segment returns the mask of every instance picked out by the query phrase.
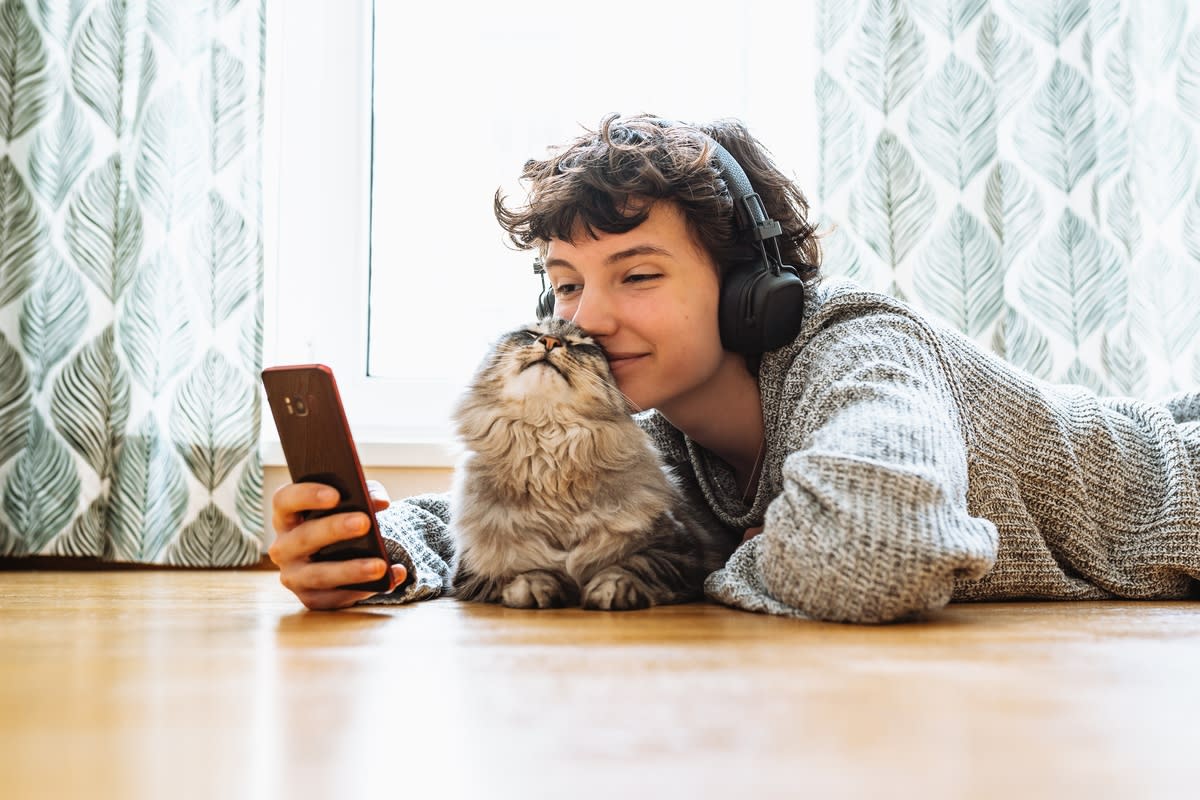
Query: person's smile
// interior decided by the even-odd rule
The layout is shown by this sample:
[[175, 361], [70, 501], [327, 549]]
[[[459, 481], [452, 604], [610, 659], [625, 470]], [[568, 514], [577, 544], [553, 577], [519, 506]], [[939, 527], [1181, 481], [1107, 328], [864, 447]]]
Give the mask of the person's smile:
[[627, 370], [632, 366], [643, 361], [649, 357], [649, 353], [643, 353], [607, 352], [606, 355], [610, 368], [614, 375], [618, 374]]

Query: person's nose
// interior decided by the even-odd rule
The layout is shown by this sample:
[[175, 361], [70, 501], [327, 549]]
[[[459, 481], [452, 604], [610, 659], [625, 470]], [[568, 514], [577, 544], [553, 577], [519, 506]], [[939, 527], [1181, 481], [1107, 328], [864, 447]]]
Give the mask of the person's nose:
[[562, 341], [557, 337], [547, 334], [539, 335], [536, 341], [541, 343], [545, 347], [545, 351], [549, 352], [562, 345]]
[[569, 319], [593, 337], [602, 337], [611, 335], [615, 330], [617, 326], [616, 316], [609, 296], [600, 289], [585, 289], [581, 293], [573, 315]]

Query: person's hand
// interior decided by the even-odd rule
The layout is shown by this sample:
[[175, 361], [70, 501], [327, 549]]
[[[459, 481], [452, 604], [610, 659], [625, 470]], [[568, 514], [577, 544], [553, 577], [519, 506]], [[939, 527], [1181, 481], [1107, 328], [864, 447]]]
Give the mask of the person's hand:
[[759, 534], [763, 531], [763, 526], [757, 526], [746, 530], [743, 537], [743, 543], [751, 539]]
[[[301, 512], [335, 507], [339, 500], [337, 490], [324, 484], [308, 482], [283, 485], [272, 497], [273, 521], [276, 537], [267, 554], [280, 570], [280, 581], [309, 609], [331, 609], [348, 607], [370, 596], [376, 592], [338, 589], [338, 586], [379, 579], [389, 571], [389, 564], [378, 558], [317, 562], [309, 560], [314, 553], [330, 543], [359, 536], [369, 530], [369, 521], [366, 515], [356, 512], [347, 512], [304, 521]], [[383, 486], [378, 481], [367, 481], [373, 510], [377, 512], [387, 507], [390, 501]], [[406, 576], [405, 567], [391, 564], [389, 591], [402, 583]]]

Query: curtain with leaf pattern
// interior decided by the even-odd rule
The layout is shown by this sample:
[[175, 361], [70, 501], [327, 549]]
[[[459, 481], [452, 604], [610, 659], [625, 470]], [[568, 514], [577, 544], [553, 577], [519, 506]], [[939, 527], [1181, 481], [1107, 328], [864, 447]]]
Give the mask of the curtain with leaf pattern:
[[90, 556], [116, 561], [205, 566], [248, 564], [262, 553], [262, 469], [258, 449], [262, 331], [261, 154], [264, 0], [0, 0], [0, 555]]
[[816, 203], [835, 232], [824, 241], [827, 270], [900, 295], [1040, 377], [1089, 387], [1106, 394], [1153, 396], [1200, 384], [1200, 187], [1197, 175], [1200, 115], [1200, 6], [1179, 0], [817, 0], [814, 30], [821, 63], [815, 86], [818, 113], [820, 176]]

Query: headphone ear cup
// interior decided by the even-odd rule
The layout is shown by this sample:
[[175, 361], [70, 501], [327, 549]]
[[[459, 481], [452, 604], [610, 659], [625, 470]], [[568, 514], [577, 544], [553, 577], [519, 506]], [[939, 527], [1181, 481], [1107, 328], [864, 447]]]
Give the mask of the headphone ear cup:
[[722, 344], [727, 350], [747, 354], [757, 354], [780, 347], [793, 340], [799, 332], [803, 319], [804, 287], [803, 282], [794, 269], [788, 266], [782, 267], [779, 274], [774, 274], [762, 260], [732, 269], [723, 278], [719, 309], [719, 321]]

